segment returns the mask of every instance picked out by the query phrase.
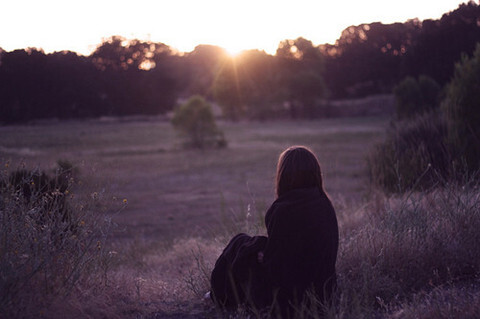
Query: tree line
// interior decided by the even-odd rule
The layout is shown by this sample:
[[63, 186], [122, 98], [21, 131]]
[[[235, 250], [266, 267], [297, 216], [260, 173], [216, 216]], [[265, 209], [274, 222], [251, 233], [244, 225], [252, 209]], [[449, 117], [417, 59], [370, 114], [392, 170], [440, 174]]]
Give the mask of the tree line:
[[267, 119], [274, 117], [322, 117], [322, 109], [327, 99], [353, 98], [382, 93], [389, 93], [405, 77], [429, 76], [442, 87], [453, 75], [455, 62], [460, 60], [462, 53], [471, 55], [480, 39], [480, 6], [473, 2], [459, 5], [456, 10], [445, 14], [438, 20], [410, 20], [404, 23], [383, 24], [378, 22], [347, 27], [335, 43], [316, 46], [309, 40], [302, 38], [281, 41], [274, 56], [258, 50], [247, 50], [232, 59], [222, 48], [210, 45], [200, 45], [188, 53], [176, 52], [166, 44], [137, 40], [130, 40], [117, 36], [105, 39], [89, 57], [66, 51], [47, 54], [40, 50], [31, 48], [9, 52], [0, 49], [0, 123], [13, 123], [45, 118], [87, 118], [103, 116], [121, 116], [137, 114], [163, 114], [173, 109], [179, 97], [202, 96], [219, 104], [225, 116], [233, 120], [242, 118]]

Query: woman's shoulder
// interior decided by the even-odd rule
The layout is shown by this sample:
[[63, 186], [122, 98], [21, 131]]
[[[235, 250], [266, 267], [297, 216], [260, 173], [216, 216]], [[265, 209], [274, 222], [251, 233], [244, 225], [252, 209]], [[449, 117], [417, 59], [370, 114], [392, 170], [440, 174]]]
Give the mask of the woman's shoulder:
[[280, 218], [284, 217], [287, 218], [295, 216], [300, 217], [299, 215], [314, 215], [322, 219], [330, 215], [335, 216], [336, 212], [330, 199], [326, 193], [316, 188], [309, 188], [307, 189], [301, 189], [292, 191], [278, 198], [269, 208], [265, 217], [270, 216], [269, 218], [275, 217]]
[[297, 214], [328, 210], [334, 213], [333, 205], [325, 192], [316, 188], [306, 188], [304, 189], [295, 189], [284, 194], [275, 200], [267, 211], [266, 216], [266, 220], [267, 222], [275, 216], [275, 218], [282, 218], [283, 216], [287, 218], [292, 214], [298, 215]]
[[310, 188], [297, 189], [290, 191], [283, 195], [278, 198], [272, 205], [272, 207], [279, 208], [293, 207], [313, 205], [313, 206], [320, 205], [325, 205], [332, 206], [331, 202], [327, 194], [322, 190], [315, 187]]

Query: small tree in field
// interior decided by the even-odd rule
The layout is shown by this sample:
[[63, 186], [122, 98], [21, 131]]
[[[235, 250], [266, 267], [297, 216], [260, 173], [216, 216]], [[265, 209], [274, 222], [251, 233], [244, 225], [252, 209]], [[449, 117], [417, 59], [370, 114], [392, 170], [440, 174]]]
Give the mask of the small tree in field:
[[187, 145], [194, 148], [203, 148], [208, 146], [225, 147], [226, 143], [222, 132], [217, 128], [211, 105], [205, 101], [205, 99], [200, 96], [191, 97], [186, 103], [176, 108], [172, 122], [175, 128], [188, 139]]

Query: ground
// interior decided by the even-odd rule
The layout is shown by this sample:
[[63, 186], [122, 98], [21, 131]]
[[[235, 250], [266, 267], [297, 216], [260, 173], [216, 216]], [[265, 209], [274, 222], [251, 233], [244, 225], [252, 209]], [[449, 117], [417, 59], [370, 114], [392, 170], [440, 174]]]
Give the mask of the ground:
[[[261, 226], [264, 213], [274, 198], [274, 178], [276, 161], [281, 151], [292, 144], [308, 145], [318, 155], [323, 171], [325, 187], [337, 209], [341, 228], [343, 221], [355, 218], [355, 211], [362, 206], [368, 196], [369, 183], [366, 171], [366, 156], [373, 145], [382, 140], [389, 119], [379, 117], [294, 121], [248, 122], [220, 122], [219, 126], [224, 132], [229, 146], [224, 149], [198, 150], [185, 150], [169, 122], [157, 119], [128, 120], [110, 119], [0, 127], [0, 160], [12, 169], [23, 166], [51, 171], [55, 168], [57, 160], [67, 160], [77, 167], [79, 172], [74, 191], [78, 199], [98, 198], [100, 210], [109, 214], [117, 225], [111, 233], [110, 245], [116, 259], [110, 276], [114, 288], [129, 291], [112, 293], [126, 300], [120, 311], [125, 312], [131, 311], [133, 317], [137, 311], [152, 317], [180, 318], [188, 315], [196, 317], [207, 314], [201, 303], [188, 302], [200, 296], [204, 287], [195, 287], [202, 271], [207, 272], [226, 239], [239, 230], [260, 233], [265, 231]], [[193, 296], [183, 291], [187, 288], [194, 292]], [[115, 303], [105, 300], [103, 305]]]

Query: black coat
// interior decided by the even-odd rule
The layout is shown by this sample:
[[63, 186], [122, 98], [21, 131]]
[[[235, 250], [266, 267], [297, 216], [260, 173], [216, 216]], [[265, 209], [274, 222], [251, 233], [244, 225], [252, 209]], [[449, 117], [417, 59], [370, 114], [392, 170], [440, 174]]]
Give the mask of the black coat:
[[[251, 237], [245, 234], [236, 235], [225, 248], [215, 265], [211, 278], [212, 298], [222, 309], [235, 309], [238, 304], [246, 303], [258, 308], [271, 306], [273, 302], [277, 303], [283, 312], [288, 305], [302, 300], [306, 290], [312, 288], [320, 299], [328, 298], [336, 283], [335, 265], [338, 247], [338, 228], [334, 208], [325, 193], [315, 188], [292, 190], [277, 199], [268, 210], [265, 217], [268, 237], [260, 236]], [[259, 251], [264, 252], [263, 262], [259, 263], [257, 257]]]
[[337, 221], [335, 211], [329, 199], [325, 193], [317, 188], [290, 190], [274, 202], [266, 213], [265, 221], [268, 235], [268, 240], [264, 255], [264, 265], [268, 279], [274, 290], [278, 289], [279, 303], [301, 301], [306, 290], [313, 287], [320, 300], [328, 298], [336, 283], [335, 263], [337, 255], [339, 238]]

